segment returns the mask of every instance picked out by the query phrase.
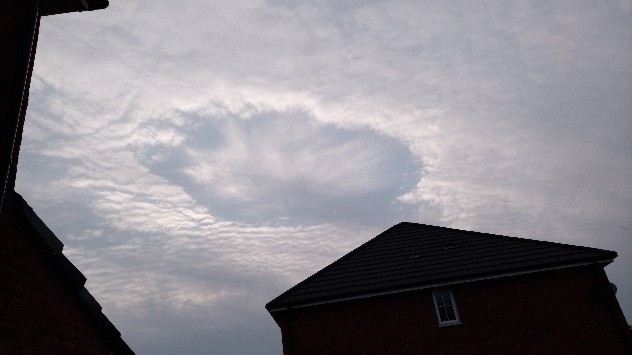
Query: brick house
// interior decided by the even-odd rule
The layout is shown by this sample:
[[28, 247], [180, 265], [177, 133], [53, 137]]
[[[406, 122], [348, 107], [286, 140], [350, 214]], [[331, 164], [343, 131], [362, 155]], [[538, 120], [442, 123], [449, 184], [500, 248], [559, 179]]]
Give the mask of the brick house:
[[617, 252], [410, 223], [401, 223], [392, 227], [272, 300], [265, 306], [281, 329], [284, 354], [612, 354], [632, 354], [632, 345], [630, 331], [604, 270], [617, 256]]
[[108, 0], [0, 0], [0, 99], [0, 354], [134, 354], [114, 326], [101, 311], [101, 307], [84, 286], [86, 278], [62, 253], [63, 245], [14, 189], [20, 143], [28, 101], [28, 95], [41, 17], [69, 12], [98, 10], [108, 6]]
[[0, 220], [0, 354], [133, 354], [117, 330], [101, 311], [101, 307], [84, 286], [86, 278], [62, 253], [63, 245], [26, 203], [17, 193], [12, 192], [10, 196], [6, 196]]

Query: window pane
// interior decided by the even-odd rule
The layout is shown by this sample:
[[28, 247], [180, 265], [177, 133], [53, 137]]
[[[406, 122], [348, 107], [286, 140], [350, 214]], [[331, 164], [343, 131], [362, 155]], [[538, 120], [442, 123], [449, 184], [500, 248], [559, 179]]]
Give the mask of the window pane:
[[440, 307], [441, 306], [445, 305], [445, 301], [446, 297], [447, 296], [445, 291], [437, 291], [436, 294], [437, 303]]
[[439, 307], [439, 313], [441, 322], [444, 322], [449, 320], [449, 317], [445, 307]]
[[449, 292], [445, 291], [443, 293], [442, 291], [443, 299], [443, 304], [446, 306], [450, 306], [448, 307], [452, 308], [452, 301]]
[[445, 311], [447, 314], [448, 321], [449, 320], [456, 320], [456, 316], [455, 314], [454, 309], [451, 305], [446, 307], [445, 306]]
[[435, 297], [436, 303], [438, 307], [443, 307], [445, 304], [445, 292], [441, 291], [439, 291], [435, 293]]

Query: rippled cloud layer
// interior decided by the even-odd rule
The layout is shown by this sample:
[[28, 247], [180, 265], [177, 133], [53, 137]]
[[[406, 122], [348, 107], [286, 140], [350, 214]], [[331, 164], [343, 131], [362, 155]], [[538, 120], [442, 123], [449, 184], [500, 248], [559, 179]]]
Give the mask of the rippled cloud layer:
[[281, 353], [280, 332], [264, 308], [265, 302], [390, 226], [404, 220], [616, 250], [620, 257], [607, 269], [610, 277], [619, 287], [618, 297], [629, 319], [632, 315], [632, 284], [625, 278], [632, 267], [632, 160], [632, 43], [632, 6], [629, 1], [524, 3], [466, 2], [454, 5], [414, 1], [347, 3], [332, 2], [236, 1], [225, 2], [112, 1], [108, 10], [43, 18], [16, 188], [66, 245], [65, 254], [88, 276], [88, 287], [137, 353], [165, 354], [232, 353]]

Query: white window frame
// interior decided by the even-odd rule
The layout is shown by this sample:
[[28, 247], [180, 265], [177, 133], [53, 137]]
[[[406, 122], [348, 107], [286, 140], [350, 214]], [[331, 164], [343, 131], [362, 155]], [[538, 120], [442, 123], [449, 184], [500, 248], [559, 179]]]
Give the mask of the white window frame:
[[[461, 324], [459, 314], [453, 293], [450, 289], [437, 289], [432, 292], [432, 296], [435, 310], [438, 322], [440, 327], [450, 325]], [[440, 293], [446, 293], [450, 296], [451, 305], [454, 311], [455, 319], [451, 319], [443, 321], [440, 314], [440, 307], [444, 307], [446, 304], [440, 304], [437, 299]]]

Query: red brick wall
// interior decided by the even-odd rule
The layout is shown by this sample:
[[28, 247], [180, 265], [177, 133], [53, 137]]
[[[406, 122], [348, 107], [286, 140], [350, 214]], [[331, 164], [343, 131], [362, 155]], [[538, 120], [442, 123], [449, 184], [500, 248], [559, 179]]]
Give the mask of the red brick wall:
[[6, 355], [15, 354], [111, 354], [103, 340], [97, 333], [96, 328], [85, 311], [77, 293], [71, 292], [55, 269], [50, 252], [30, 233], [34, 233], [25, 222], [5, 208], [0, 217], [0, 354]]
[[462, 323], [439, 328], [430, 289], [394, 295], [301, 308], [274, 315], [282, 331], [284, 354], [290, 354], [625, 354], [632, 350], [626, 347], [626, 324], [620, 309], [614, 299], [601, 299], [595, 292], [597, 285], [609, 286], [603, 268], [597, 266], [568, 269], [451, 286]]

